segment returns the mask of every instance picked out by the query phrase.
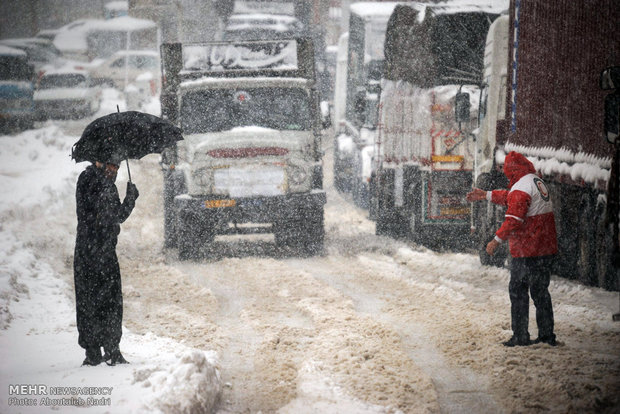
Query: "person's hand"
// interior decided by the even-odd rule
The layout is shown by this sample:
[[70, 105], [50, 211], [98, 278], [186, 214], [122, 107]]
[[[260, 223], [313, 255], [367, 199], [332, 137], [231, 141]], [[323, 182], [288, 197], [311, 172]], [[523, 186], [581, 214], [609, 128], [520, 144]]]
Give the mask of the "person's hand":
[[131, 182], [127, 182], [126, 198], [130, 199], [134, 201], [138, 198], [139, 194], [139, 192], [135, 184]]
[[486, 252], [491, 256], [493, 256], [497, 248], [499, 247], [500, 243], [494, 238], [487, 244], [486, 248]]
[[467, 193], [466, 197], [467, 201], [472, 202], [477, 201], [486, 200], [486, 198], [487, 192], [478, 188], [474, 188], [471, 192]]

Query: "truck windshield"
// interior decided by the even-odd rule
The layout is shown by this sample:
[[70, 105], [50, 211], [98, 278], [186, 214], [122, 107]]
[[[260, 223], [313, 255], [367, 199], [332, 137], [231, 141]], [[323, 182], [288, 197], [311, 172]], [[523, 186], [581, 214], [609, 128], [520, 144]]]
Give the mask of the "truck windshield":
[[312, 122], [310, 100], [306, 91], [299, 88], [251, 88], [247, 89], [218, 89], [195, 91], [184, 94], [181, 105], [181, 122], [184, 133], [202, 133], [223, 131], [244, 126], [257, 126], [281, 130], [308, 130], [312, 128]]

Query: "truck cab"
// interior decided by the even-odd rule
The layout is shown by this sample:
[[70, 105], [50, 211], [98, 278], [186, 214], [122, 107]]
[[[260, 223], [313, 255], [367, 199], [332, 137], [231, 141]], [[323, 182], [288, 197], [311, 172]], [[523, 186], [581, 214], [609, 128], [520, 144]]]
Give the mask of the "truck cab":
[[[487, 35], [484, 56], [484, 68], [480, 104], [478, 110], [479, 126], [475, 133], [475, 153], [473, 181], [477, 187], [487, 191], [508, 186], [507, 180], [502, 171], [496, 158], [502, 156], [496, 152], [497, 144], [498, 126], [506, 122], [506, 98], [507, 78], [509, 15], [501, 15], [491, 25]], [[472, 235], [483, 264], [488, 265], [502, 266], [508, 254], [505, 244], [493, 256], [486, 254], [486, 244], [494, 235], [495, 230], [500, 226], [504, 218], [505, 209], [492, 203], [473, 203], [472, 208]]]
[[194, 257], [219, 234], [274, 233], [276, 245], [310, 254], [320, 253], [323, 245], [323, 208], [326, 200], [322, 185], [321, 123], [318, 96], [315, 85], [312, 43], [305, 39], [280, 41], [237, 41], [196, 44], [166, 44], [162, 46], [163, 80], [162, 113], [182, 128], [185, 138], [163, 156], [165, 194], [164, 198], [166, 246], [177, 246], [182, 259]]

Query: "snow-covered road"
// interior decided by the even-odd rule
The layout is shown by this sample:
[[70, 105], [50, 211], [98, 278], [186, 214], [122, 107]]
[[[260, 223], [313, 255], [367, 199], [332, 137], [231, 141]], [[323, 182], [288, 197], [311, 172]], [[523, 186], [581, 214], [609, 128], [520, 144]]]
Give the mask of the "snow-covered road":
[[[161, 174], [155, 155], [131, 162], [132, 177], [141, 192], [134, 212], [123, 226], [117, 249], [122, 271], [125, 313], [122, 347], [131, 364], [127, 366], [79, 367], [84, 353], [78, 345], [73, 312], [72, 259], [76, 223], [74, 198], [75, 180], [85, 165], [75, 165], [68, 156], [84, 125], [74, 122], [47, 123], [36, 130], [0, 138], [0, 185], [4, 196], [0, 207], [0, 412], [41, 412], [42, 395], [16, 395], [14, 384], [78, 387], [113, 387], [108, 405], [88, 407], [87, 412], [202, 412], [210, 409], [222, 413], [270, 412], [291, 413], [379, 413], [616, 412], [620, 411], [620, 325], [610, 319], [618, 309], [618, 295], [554, 277], [550, 286], [560, 347], [541, 345], [508, 349], [499, 344], [510, 336], [508, 270], [481, 266], [474, 254], [429, 251], [410, 242], [374, 236], [374, 224], [348, 200], [332, 190], [330, 150], [326, 149], [326, 247], [323, 256], [303, 259], [277, 249], [271, 236], [218, 237], [208, 257], [196, 261], [178, 262], [175, 251], [163, 249]], [[122, 197], [125, 191], [126, 170], [121, 168], [117, 182]], [[40, 406], [27, 408], [12, 399], [34, 399]], [[57, 404], [60, 412], [83, 410], [73, 404]], [[531, 308], [530, 331], [536, 337], [535, 317]]]

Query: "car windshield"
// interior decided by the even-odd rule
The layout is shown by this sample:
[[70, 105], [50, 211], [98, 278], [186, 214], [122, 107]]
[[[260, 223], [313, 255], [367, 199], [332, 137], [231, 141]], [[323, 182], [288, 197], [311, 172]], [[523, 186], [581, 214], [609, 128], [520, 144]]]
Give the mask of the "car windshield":
[[34, 75], [32, 67], [30, 67], [25, 58], [10, 56], [0, 56], [0, 80], [4, 81], [9, 80], [31, 81]]
[[224, 131], [237, 127], [248, 126], [257, 126], [281, 130], [310, 130], [312, 126], [310, 100], [308, 94], [302, 88], [252, 88], [248, 89], [217, 89], [187, 92], [184, 96], [181, 104], [182, 126], [185, 133], [200, 133]]
[[47, 75], [41, 78], [39, 86], [40, 89], [69, 88], [88, 87], [87, 82], [85, 76], [80, 74], [58, 74], [54, 75]]

